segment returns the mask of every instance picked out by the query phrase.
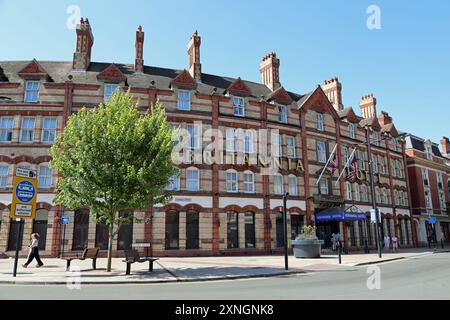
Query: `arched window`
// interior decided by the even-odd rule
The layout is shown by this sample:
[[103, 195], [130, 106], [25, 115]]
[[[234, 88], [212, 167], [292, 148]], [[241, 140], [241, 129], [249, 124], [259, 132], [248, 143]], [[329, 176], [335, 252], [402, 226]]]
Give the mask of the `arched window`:
[[173, 175], [175, 176], [170, 177], [169, 182], [168, 186], [167, 184], [166, 190], [172, 191], [176, 191], [180, 190], [180, 178], [178, 174]]
[[198, 191], [199, 189], [199, 170], [196, 168], [188, 168], [186, 171], [186, 189], [190, 191]]
[[288, 179], [289, 189], [289, 194], [293, 196], [297, 196], [298, 194], [298, 186], [297, 177], [293, 175], [290, 175]]
[[245, 219], [245, 248], [256, 248], [255, 229], [255, 214], [252, 212], [246, 212], [244, 217]]
[[179, 213], [173, 210], [171, 211], [166, 212], [165, 221], [165, 236], [166, 234], [165, 241], [165, 246], [166, 250], [177, 249], [179, 249]]
[[375, 189], [376, 197], [376, 201], [377, 203], [381, 203], [381, 196], [379, 187], [376, 187]]
[[109, 232], [108, 228], [106, 224], [102, 224], [98, 223], [100, 224], [96, 224], [96, 237], [95, 246], [100, 248], [100, 250], [107, 250], [108, 248], [109, 236]]
[[348, 200], [352, 200], [352, 190], [350, 182], [347, 181], [345, 184], [346, 194], [346, 199]]
[[253, 145], [253, 131], [249, 130], [246, 130], [244, 136], [244, 152], [249, 154], [254, 152]]
[[38, 233], [40, 238], [39, 239], [38, 246], [40, 250], [45, 250], [46, 246], [47, 231], [48, 219], [48, 211], [44, 209], [38, 209], [36, 212], [36, 217], [33, 223], [33, 233]]
[[384, 204], [388, 204], [388, 196], [387, 191], [384, 187], [382, 190], [383, 198], [383, 202]]
[[226, 184], [227, 192], [238, 192], [238, 173], [234, 170], [228, 170], [226, 173]]
[[291, 228], [291, 239], [294, 240], [301, 232], [304, 222], [303, 217], [302, 215], [294, 214], [290, 214]]
[[274, 180], [274, 193], [279, 195], [284, 193], [284, 184], [283, 177], [281, 174], [277, 174], [273, 176]]
[[38, 176], [38, 187], [41, 188], [50, 188], [52, 185], [52, 169], [47, 166], [49, 165], [41, 165], [40, 167], [39, 165]]
[[360, 201], [360, 185], [356, 183], [354, 185], [354, 195], [355, 201]]
[[227, 248], [231, 249], [235, 248], [239, 248], [239, 243], [238, 222], [238, 213], [233, 211], [227, 213]]
[[353, 139], [357, 138], [356, 137], [355, 130], [355, 125], [353, 123], [349, 123], [349, 137]]
[[186, 249], [199, 249], [199, 213], [196, 211], [192, 210], [188, 210], [186, 213]]
[[244, 171], [244, 192], [247, 193], [254, 193], [255, 191], [254, 177], [254, 173], [250, 171], [246, 171], [245, 173]]
[[363, 201], [368, 202], [368, 191], [367, 186], [363, 184], [364, 185], [361, 185], [362, 194], [363, 198], [362, 197]]
[[87, 248], [88, 242], [89, 220], [89, 210], [85, 209], [81, 209], [74, 212], [74, 224], [73, 237], [72, 250], [83, 250]]
[[122, 224], [120, 227], [117, 238], [117, 250], [126, 250], [131, 249], [131, 247], [133, 240], [133, 217], [134, 215], [132, 211], [121, 211], [123, 212], [119, 212], [119, 217], [127, 220], [128, 223]]

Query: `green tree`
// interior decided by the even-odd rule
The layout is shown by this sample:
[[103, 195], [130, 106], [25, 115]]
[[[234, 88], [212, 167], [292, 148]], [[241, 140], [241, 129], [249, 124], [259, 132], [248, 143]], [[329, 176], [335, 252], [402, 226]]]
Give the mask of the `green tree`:
[[179, 173], [171, 158], [174, 143], [172, 141], [173, 130], [166, 119], [163, 107], [157, 101], [149, 114], [141, 115], [138, 110], [137, 103], [128, 93], [115, 93], [106, 104], [101, 104], [95, 109], [84, 109], [70, 116], [66, 127], [50, 150], [51, 159], [50, 166], [62, 175], [58, 179], [55, 203], [72, 208], [90, 208], [95, 224], [103, 223], [107, 225], [109, 234], [107, 271], [111, 272], [112, 243], [122, 225], [135, 221], [142, 223], [144, 219], [138, 219], [133, 216], [123, 217], [118, 213], [131, 208], [142, 211], [159, 203], [163, 204], [170, 200], [172, 194], [165, 189], [171, 177]]

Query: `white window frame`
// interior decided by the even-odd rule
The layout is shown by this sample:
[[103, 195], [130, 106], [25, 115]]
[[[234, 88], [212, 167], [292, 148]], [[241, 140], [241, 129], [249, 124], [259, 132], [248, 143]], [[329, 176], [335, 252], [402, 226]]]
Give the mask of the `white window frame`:
[[368, 188], [367, 186], [363, 184], [362, 186], [361, 184], [361, 188], [363, 196], [362, 198], [364, 202], [368, 202], [369, 201], [369, 197]]
[[447, 208], [445, 198], [445, 192], [442, 190], [438, 190], [439, 199], [440, 203], [441, 211], [446, 211]]
[[[250, 171], [246, 171], [245, 173], [244, 171], [244, 193], [255, 193], [255, 188], [254, 173]], [[246, 179], [249, 177], [251, 177], [251, 179]]]
[[388, 204], [389, 203], [388, 198], [387, 189], [385, 188], [382, 189], [382, 193], [383, 201], [381, 201], [385, 204]]
[[352, 139], [356, 139], [356, 131], [355, 124], [353, 123], [349, 123], [349, 137]]
[[274, 177], [274, 192], [275, 194], [280, 195], [284, 194], [284, 179], [282, 175], [280, 174], [276, 174], [272, 177]]
[[[189, 138], [188, 149], [195, 150], [200, 148], [200, 141], [199, 130], [199, 126], [194, 124], [188, 124], [186, 127], [189, 134]], [[192, 129], [192, 133], [191, 131]]]
[[324, 179], [322, 178], [319, 183], [319, 194], [326, 195], [330, 195], [330, 190], [329, 181], [326, 179]]
[[190, 111], [191, 109], [191, 95], [190, 91], [186, 90], [179, 90], [177, 94], [177, 109], [183, 111]]
[[359, 201], [361, 200], [360, 189], [360, 185], [357, 183], [355, 183], [354, 186], [354, 195], [355, 201]]
[[379, 160], [381, 174], [385, 175], [386, 173], [385, 159], [384, 156], [380, 156]]
[[297, 196], [298, 194], [298, 180], [296, 176], [294, 175], [289, 175], [288, 178], [289, 194], [293, 196]]
[[320, 113], [316, 113], [316, 129], [320, 131], [324, 131], [324, 114]]
[[233, 97], [233, 111], [235, 116], [245, 117], [245, 99], [241, 97]]
[[426, 156], [428, 160], [433, 160], [433, 155], [432, 146], [428, 145], [425, 145], [425, 150]]
[[[316, 145], [317, 161], [320, 163], [326, 163], [327, 161], [327, 157], [326, 146], [325, 142], [320, 141], [316, 141]], [[323, 150], [320, 150], [319, 146], [323, 146]], [[322, 158], [321, 156], [322, 154]]]
[[[200, 189], [200, 173], [199, 169], [190, 167], [192, 168], [190, 168], [186, 169], [186, 190], [191, 191], [199, 191]], [[196, 178], [189, 177], [189, 173], [192, 172], [196, 172]], [[197, 187], [192, 187], [192, 185], [193, 184]]]
[[282, 151], [281, 136], [280, 134], [271, 133], [271, 154], [276, 157], [282, 157], [283, 153]]
[[239, 189], [238, 186], [238, 172], [234, 170], [230, 170], [226, 171], [226, 186], [227, 192], [232, 193], [237, 193]]
[[[53, 179], [52, 180], [53, 170], [47, 165], [40, 165], [38, 171], [38, 188], [47, 189], [52, 187]], [[44, 176], [42, 173], [43, 169], [44, 170], [48, 170]]]
[[346, 196], [346, 200], [347, 200], [351, 201], [353, 197], [352, 196], [352, 188], [350, 182], [346, 181], [345, 184]]
[[374, 145], [379, 146], [380, 144], [380, 140], [379, 133], [378, 131], [374, 131], [373, 134], [373, 144], [376, 144]]
[[426, 209], [429, 210], [433, 208], [431, 193], [431, 191], [429, 190], [425, 190], [424, 195], [425, 193], [425, 199]]
[[[21, 121], [20, 140], [21, 143], [33, 143], [34, 141], [35, 136], [36, 118], [34, 117], [23, 117]], [[24, 124], [26, 120], [30, 120], [31, 118], [33, 121], [33, 127], [28, 128], [25, 128]], [[31, 132], [31, 139], [29, 140], [25, 140], [24, 141], [23, 136], [25, 132]]]
[[244, 153], [245, 153], [249, 154], [254, 153], [253, 132], [250, 130], [246, 130], [244, 134]]
[[381, 194], [380, 189], [379, 187], [375, 187], [375, 193], [376, 199], [376, 203], [380, 203], [380, 204], [382, 203], [381, 198]]
[[[107, 103], [114, 94], [115, 93], [119, 90], [119, 86], [118, 84], [106, 83], [104, 85], [104, 92], [103, 99], [103, 103]], [[110, 90], [113, 88], [114, 88], [114, 90]]]
[[24, 85], [24, 102], [29, 103], [35, 103], [39, 101], [39, 96], [40, 82], [38, 81], [26, 81]]
[[226, 151], [229, 152], [236, 152], [236, 130], [233, 128], [227, 128], [226, 131]]
[[169, 182], [166, 188], [166, 190], [171, 191], [179, 191], [180, 189], [180, 176], [177, 174], [169, 178]]
[[291, 136], [286, 136], [286, 137], [287, 157], [291, 159], [296, 159], [296, 146], [295, 137]]
[[349, 151], [347, 146], [343, 146], [342, 149], [342, 153], [343, 163], [344, 165], [347, 164], [348, 158], [349, 158], [349, 154], [348, 150]]
[[282, 105], [278, 105], [277, 107], [278, 113], [278, 121], [281, 123], [288, 123], [288, 111], [287, 106]]
[[[14, 128], [14, 117], [10, 117], [6, 116], [7, 117], [0, 117], [0, 142], [3, 143], [8, 143], [12, 141], [13, 132]], [[12, 126], [10, 127], [9, 127], [5, 124], [9, 124]]]
[[[58, 124], [58, 119], [55, 117], [44, 117], [42, 120], [42, 127], [41, 142], [46, 143], [52, 143], [56, 141], [57, 128]], [[46, 120], [54, 120], [54, 128], [50, 128], [46, 127]], [[53, 140], [45, 139], [44, 140], [46, 132], [48, 133], [48, 136], [52, 136], [50, 135], [53, 134]]]
[[[6, 164], [0, 164], [0, 175], [1, 173], [0, 177], [0, 189], [4, 189], [7, 188], [8, 184], [8, 182], [9, 166]], [[3, 173], [5, 174], [1, 174]]]
[[359, 165], [361, 170], [365, 170], [366, 168], [366, 162], [365, 164], [366, 156], [365, 151], [360, 151], [359, 154], [360, 159], [358, 160], [360, 161]]

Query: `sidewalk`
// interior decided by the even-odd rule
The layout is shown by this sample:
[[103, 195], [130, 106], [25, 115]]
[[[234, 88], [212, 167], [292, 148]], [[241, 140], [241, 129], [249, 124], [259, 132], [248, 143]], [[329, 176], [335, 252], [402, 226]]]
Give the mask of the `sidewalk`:
[[[324, 255], [317, 259], [297, 259], [291, 255], [289, 259], [289, 271], [284, 270], [284, 256], [280, 255], [261, 256], [213, 257], [160, 258], [154, 265], [154, 273], [148, 273], [148, 263], [136, 263], [132, 265], [130, 276], [125, 274], [126, 265], [121, 258], [114, 258], [112, 262], [112, 272], [106, 273], [106, 258], [97, 259], [97, 270], [92, 270], [92, 260], [81, 261], [77, 260], [72, 261], [70, 272], [65, 271], [65, 261], [55, 258], [43, 259], [44, 267], [36, 268], [31, 264], [26, 270], [20, 266], [25, 259], [19, 259], [17, 278], [12, 277], [14, 259], [0, 259], [0, 284], [65, 284], [71, 283], [92, 284], [145, 283], [178, 282], [183, 281], [201, 281], [274, 276], [295, 273], [302, 273], [320, 271], [345, 269], [356, 266], [409, 258], [415, 256], [433, 254], [433, 249], [425, 248], [421, 249], [405, 249], [398, 253], [384, 253], [380, 260], [376, 252], [368, 254], [360, 253], [342, 254], [342, 265], [339, 264], [337, 255]], [[435, 252], [441, 252], [446, 250], [438, 250]]]

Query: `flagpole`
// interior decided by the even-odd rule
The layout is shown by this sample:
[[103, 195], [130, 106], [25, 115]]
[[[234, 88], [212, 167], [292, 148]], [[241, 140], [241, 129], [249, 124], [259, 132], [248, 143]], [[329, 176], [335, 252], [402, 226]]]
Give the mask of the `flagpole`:
[[336, 144], [331, 154], [330, 155], [330, 156], [327, 161], [327, 162], [324, 167], [317, 181], [316, 180], [316, 184], [317, 186], [319, 182], [323, 175], [325, 171], [328, 166], [328, 165], [336, 150], [337, 146], [337, 144]]
[[336, 186], [342, 176], [345, 170], [345, 168], [347, 168], [353, 156], [356, 151], [357, 148], [355, 147], [353, 151], [349, 157], [348, 157], [347, 161], [336, 182], [335, 184]]

